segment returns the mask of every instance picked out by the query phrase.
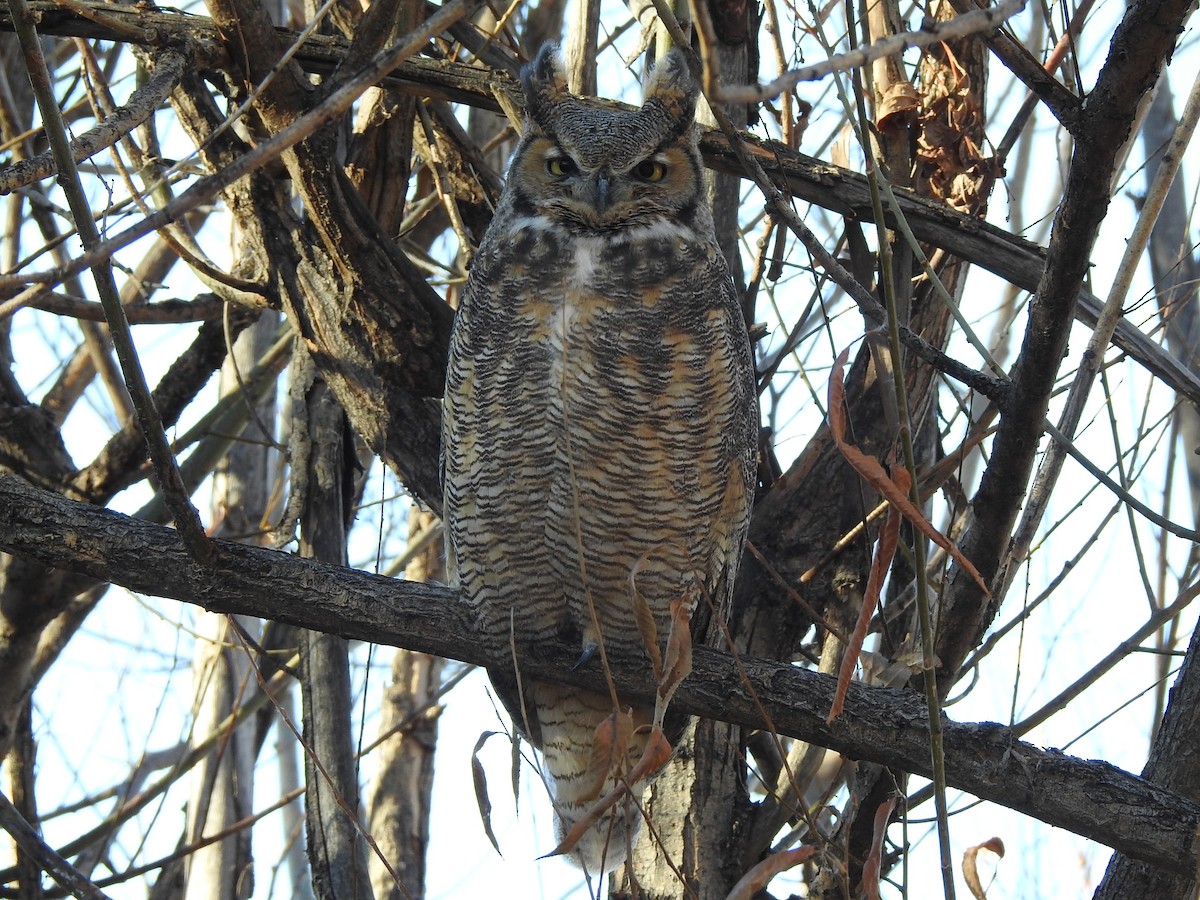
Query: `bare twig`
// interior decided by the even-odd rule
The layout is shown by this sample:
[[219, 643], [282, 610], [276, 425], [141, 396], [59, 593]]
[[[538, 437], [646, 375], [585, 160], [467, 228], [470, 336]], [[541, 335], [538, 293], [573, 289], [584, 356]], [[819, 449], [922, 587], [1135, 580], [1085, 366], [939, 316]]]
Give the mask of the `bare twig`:
[[111, 30], [122, 39], [142, 43], [152, 43], [155, 39], [151, 32], [143, 28], [135, 21], [131, 21], [108, 15], [85, 3], [77, 2], [77, 0], [53, 0], [57, 5], [64, 7], [97, 24]]
[[[220, 319], [226, 304], [220, 298], [212, 294], [203, 294], [191, 300], [169, 299], [148, 303], [136, 303], [125, 306], [126, 316], [131, 325], [148, 324], [169, 324]], [[106, 321], [102, 304], [84, 298], [55, 292], [46, 294], [31, 307], [53, 314], [83, 321], [98, 322]]]
[[1026, 734], [1065, 708], [1070, 702], [1112, 669], [1119, 662], [1123, 660], [1144, 641], [1193, 602], [1200, 593], [1200, 584], [1194, 584], [1185, 590], [1170, 604], [1154, 612], [1146, 622], [1064, 690], [1013, 726], [1014, 733], [1021, 735]]
[[[1064, 128], [1074, 134], [1079, 128], [1082, 111], [1082, 100], [1047, 71], [1041, 61], [1007, 31], [1001, 29], [981, 36], [992, 52], [1040, 101], [1044, 103]], [[951, 5], [961, 14], [969, 14], [979, 9], [986, 0], [950, 0]]]
[[[90, 130], [70, 141], [71, 158], [78, 163], [113, 145], [150, 117], [166, 99], [177, 84], [186, 66], [192, 63], [191, 55], [176, 49], [164, 50], [158, 57], [154, 74], [147, 83], [132, 94], [125, 105], [120, 107]], [[0, 197], [55, 173], [57, 168], [53, 152], [48, 151], [21, 161], [0, 170]]]
[[1197, 78], [1177, 129], [1156, 172], [1133, 232], [1129, 239], [1114, 282], [1083, 354], [1055, 432], [1056, 439], [1049, 447], [1036, 475], [1029, 499], [1007, 556], [1006, 577], [1011, 579], [1018, 565], [1024, 560], [1053, 491], [1095, 378], [1104, 359], [1105, 350], [1122, 315], [1122, 309], [1139, 262], [1144, 254], [1157, 218], [1200, 118], [1200, 78]]
[[109, 259], [114, 253], [153, 231], [157, 231], [217, 196], [220, 191], [267, 163], [346, 112], [362, 94], [403, 61], [421, 49], [430, 38], [439, 34], [475, 10], [483, 0], [452, 0], [418, 28], [380, 55], [317, 106], [221, 170], [197, 182], [166, 206], [116, 235], [91, 247], [69, 265], [50, 272], [25, 276], [33, 284], [9, 303], [30, 304], [59, 280]]
[[[1089, 99], [1074, 149], [1065, 195], [1058, 207], [1044, 271], [1030, 307], [1021, 351], [1011, 371], [1013, 385], [1010, 410], [1002, 419], [993, 444], [991, 457], [972, 502], [975, 517], [959, 545], [995, 587], [1004, 583], [996, 577], [1026, 493], [1027, 481], [1036, 461], [1038, 437], [1043, 431], [1052, 390], [1063, 358], [1080, 291], [1091, 264], [1096, 239], [1109, 208], [1111, 184], [1139, 102], [1154, 85], [1179, 36], [1183, 21], [1191, 13], [1192, 0], [1138, 0], [1131, 2], [1114, 34], [1114, 46], [1127, 48], [1108, 57]], [[943, 684], [953, 681], [963, 660], [977, 644], [999, 609], [998, 596], [987, 600], [968, 574], [955, 568], [945, 586], [938, 646]]]
[[21, 816], [7, 796], [0, 792], [0, 827], [10, 835], [22, 850], [30, 855], [42, 869], [74, 896], [86, 900], [108, 900], [107, 896], [60, 855], [44, 842], [33, 827]]
[[1004, 0], [996, 6], [973, 11], [943, 22], [925, 22], [920, 30], [893, 34], [846, 53], [836, 55], [820, 63], [786, 72], [767, 84], [753, 85], [730, 85], [717, 87], [715, 99], [725, 103], [759, 103], [791, 90], [801, 82], [818, 80], [836, 72], [847, 71], [899, 53], [908, 48], [918, 48], [995, 29], [1004, 21], [1021, 11], [1026, 4], [1026, 0]]
[[[125, 380], [154, 468], [159, 487], [170, 506], [175, 523], [196, 560], [206, 559], [209, 553], [208, 539], [196, 510], [190, 500], [163, 431], [162, 421], [154, 402], [137, 354], [107, 257], [100, 257], [90, 265]], [[78, 232], [87, 248], [96, 248], [101, 242], [75, 163], [64, 123], [33, 21], [24, 0], [8, 0], [33, 89], [58, 169], [60, 184], [67, 196]]]

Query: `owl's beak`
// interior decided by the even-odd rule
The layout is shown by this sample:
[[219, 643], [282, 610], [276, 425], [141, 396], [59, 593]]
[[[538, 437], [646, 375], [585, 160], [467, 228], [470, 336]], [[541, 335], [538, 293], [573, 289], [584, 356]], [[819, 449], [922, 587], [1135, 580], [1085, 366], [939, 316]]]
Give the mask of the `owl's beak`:
[[597, 172], [592, 177], [591, 181], [592, 205], [596, 211], [602, 213], [606, 211], [611, 204], [612, 200], [610, 192], [610, 178], [608, 174], [603, 172]]

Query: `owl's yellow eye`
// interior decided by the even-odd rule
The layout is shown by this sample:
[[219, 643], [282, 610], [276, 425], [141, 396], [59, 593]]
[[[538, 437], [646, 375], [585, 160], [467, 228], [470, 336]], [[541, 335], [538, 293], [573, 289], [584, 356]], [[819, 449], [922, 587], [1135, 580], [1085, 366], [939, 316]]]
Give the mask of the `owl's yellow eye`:
[[639, 179], [646, 182], [654, 183], [662, 181], [666, 174], [667, 168], [665, 164], [651, 159], [646, 159], [633, 168], [633, 174]]
[[572, 176], [578, 173], [578, 167], [574, 161], [568, 157], [551, 157], [546, 160], [546, 168], [549, 173], [557, 177], [565, 177]]

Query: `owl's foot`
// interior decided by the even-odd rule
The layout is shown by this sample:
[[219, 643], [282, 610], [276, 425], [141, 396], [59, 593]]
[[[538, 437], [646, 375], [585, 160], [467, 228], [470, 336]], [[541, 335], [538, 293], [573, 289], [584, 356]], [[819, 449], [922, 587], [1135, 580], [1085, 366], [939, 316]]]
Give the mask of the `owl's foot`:
[[572, 667], [572, 671], [578, 670], [584, 666], [597, 656], [599, 648], [598, 644], [594, 643], [590, 643], [584, 647], [579, 658]]

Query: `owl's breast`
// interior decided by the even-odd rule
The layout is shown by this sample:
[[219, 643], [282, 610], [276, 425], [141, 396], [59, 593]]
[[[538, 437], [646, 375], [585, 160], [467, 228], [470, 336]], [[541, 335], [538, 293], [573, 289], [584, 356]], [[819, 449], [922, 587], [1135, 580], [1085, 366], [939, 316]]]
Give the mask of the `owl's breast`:
[[731, 536], [730, 484], [742, 485], [746, 427], [753, 404], [753, 380], [747, 378], [748, 350], [738, 308], [715, 245], [689, 240], [689, 229], [665, 225], [636, 239], [542, 233], [511, 243], [503, 267], [475, 269], [458, 326], [447, 394], [448, 437], [447, 488], [454, 488], [460, 508], [457, 543], [475, 545], [475, 532], [493, 536], [478, 548], [490, 594], [504, 610], [512, 584], [531, 606], [556, 597], [581, 632], [589, 630], [588, 596], [595, 602], [605, 633], [625, 634], [630, 576], [635, 573], [657, 617], [686, 584], [711, 584], [723, 569]]

